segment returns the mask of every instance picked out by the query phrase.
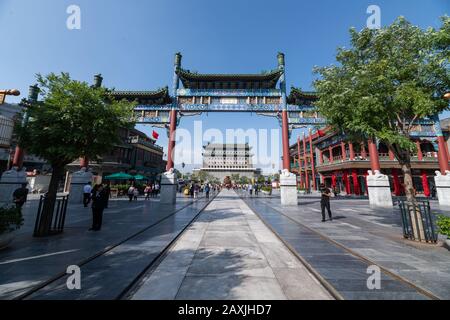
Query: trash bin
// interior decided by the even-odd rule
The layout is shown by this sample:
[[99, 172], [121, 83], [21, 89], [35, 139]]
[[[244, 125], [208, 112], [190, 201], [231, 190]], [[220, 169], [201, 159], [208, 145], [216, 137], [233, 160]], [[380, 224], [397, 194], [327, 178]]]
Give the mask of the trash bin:
[[408, 239], [417, 241], [435, 243], [437, 242], [438, 236], [431, 214], [429, 201], [423, 201], [409, 202], [405, 200], [399, 200], [398, 202], [401, 213], [404, 237]]

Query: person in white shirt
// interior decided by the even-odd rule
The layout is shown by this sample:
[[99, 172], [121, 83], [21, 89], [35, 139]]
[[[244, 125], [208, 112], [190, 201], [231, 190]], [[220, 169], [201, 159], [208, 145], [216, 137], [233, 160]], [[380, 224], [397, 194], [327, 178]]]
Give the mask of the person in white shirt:
[[88, 207], [89, 204], [91, 200], [91, 197], [92, 187], [90, 182], [83, 187], [83, 201], [84, 207]]

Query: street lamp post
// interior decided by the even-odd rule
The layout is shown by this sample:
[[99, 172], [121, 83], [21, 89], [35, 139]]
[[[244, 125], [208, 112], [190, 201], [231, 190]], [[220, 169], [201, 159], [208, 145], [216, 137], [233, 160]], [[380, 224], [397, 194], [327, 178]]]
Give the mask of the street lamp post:
[[7, 90], [0, 90], [0, 105], [4, 104], [5, 100], [7, 95], [15, 96], [19, 96], [20, 95], [20, 91], [16, 89], [9, 89]]

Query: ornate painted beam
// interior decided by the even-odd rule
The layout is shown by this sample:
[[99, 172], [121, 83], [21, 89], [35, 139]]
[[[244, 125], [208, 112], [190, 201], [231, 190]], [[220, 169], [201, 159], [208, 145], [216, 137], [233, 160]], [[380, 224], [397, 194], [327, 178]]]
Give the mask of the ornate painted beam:
[[200, 96], [207, 97], [256, 97], [281, 97], [281, 91], [278, 89], [183, 89], [177, 89], [177, 97], [196, 97]]
[[[182, 111], [203, 112], [264, 112], [277, 112], [282, 111], [282, 106], [279, 104], [248, 104], [244, 103], [240, 104], [224, 104], [214, 103], [212, 104], [184, 104], [178, 105], [178, 110]], [[138, 112], [147, 111], [170, 111], [173, 105], [139, 105], [135, 107], [134, 111]], [[288, 105], [287, 107], [289, 112], [312, 112], [316, 110], [314, 106], [308, 106]]]

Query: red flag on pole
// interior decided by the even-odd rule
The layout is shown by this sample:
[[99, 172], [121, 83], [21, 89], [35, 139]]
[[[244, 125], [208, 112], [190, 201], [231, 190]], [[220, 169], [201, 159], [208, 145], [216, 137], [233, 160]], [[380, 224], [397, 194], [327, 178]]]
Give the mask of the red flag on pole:
[[152, 135], [154, 139], [158, 140], [157, 139], [159, 138], [159, 134], [155, 131], [153, 131]]

